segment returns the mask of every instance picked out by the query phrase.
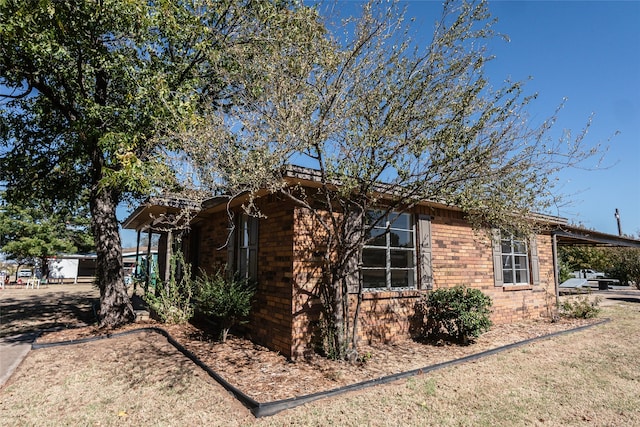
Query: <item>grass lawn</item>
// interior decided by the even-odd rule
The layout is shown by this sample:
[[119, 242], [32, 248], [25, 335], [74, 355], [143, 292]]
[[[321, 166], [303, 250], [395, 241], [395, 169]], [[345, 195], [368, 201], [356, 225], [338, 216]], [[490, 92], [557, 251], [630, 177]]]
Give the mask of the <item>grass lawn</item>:
[[[365, 389], [318, 401], [265, 418], [257, 419], [207, 375], [155, 334], [137, 334], [111, 340], [32, 351], [0, 392], [0, 425], [158, 425], [281, 426], [285, 425], [316, 426], [338, 425], [343, 426], [514, 426], [523, 425], [640, 426], [640, 304], [631, 301], [604, 307], [600, 317], [611, 317], [611, 322], [584, 331], [537, 342], [476, 361], [390, 384]], [[96, 346], [109, 346], [108, 351], [95, 351]]]

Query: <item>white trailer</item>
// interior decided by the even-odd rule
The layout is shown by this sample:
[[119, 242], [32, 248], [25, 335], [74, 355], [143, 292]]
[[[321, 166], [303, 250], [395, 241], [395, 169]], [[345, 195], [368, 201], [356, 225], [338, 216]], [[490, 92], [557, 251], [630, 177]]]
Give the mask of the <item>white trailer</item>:
[[67, 283], [92, 282], [95, 277], [95, 271], [96, 259], [95, 255], [63, 255], [48, 260], [49, 274], [47, 279], [49, 283]]

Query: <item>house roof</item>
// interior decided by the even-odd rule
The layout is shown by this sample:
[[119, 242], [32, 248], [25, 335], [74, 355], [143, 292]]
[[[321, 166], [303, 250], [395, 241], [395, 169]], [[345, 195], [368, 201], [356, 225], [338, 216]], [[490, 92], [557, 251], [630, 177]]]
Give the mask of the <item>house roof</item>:
[[151, 197], [133, 211], [122, 223], [123, 228], [127, 229], [144, 230], [156, 220], [164, 215], [171, 214], [176, 214], [185, 209], [196, 211], [201, 210], [201, 204], [189, 199], [172, 195], [157, 197]]
[[[199, 212], [216, 211], [229, 202], [230, 196], [217, 196], [211, 197], [198, 204], [192, 200], [172, 196], [150, 198], [147, 202], [136, 209], [123, 223], [123, 227], [138, 230], [152, 226], [152, 219], [167, 213], [176, 213], [181, 209], [188, 208]], [[613, 235], [569, 225], [566, 218], [546, 214], [534, 213], [531, 219], [543, 222], [553, 227], [552, 234], [556, 236], [558, 245], [590, 245], [640, 247], [640, 241], [632, 238]], [[322, 185], [322, 174], [320, 170], [293, 165], [288, 165], [284, 168], [282, 176], [290, 184], [314, 187]], [[423, 200], [420, 204], [451, 210], [461, 210], [460, 208], [441, 202], [430, 200]], [[379, 184], [373, 189], [381, 194], [394, 194], [394, 185]], [[342, 183], [337, 179], [328, 184], [337, 186]]]

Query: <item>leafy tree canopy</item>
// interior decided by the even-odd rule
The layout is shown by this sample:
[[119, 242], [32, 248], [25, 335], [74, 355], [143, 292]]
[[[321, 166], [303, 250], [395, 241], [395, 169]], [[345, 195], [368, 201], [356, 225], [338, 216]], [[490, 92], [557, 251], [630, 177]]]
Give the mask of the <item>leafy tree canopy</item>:
[[[247, 82], [262, 79], [262, 71], [249, 64], [262, 64], [270, 53], [270, 40], [285, 40], [307, 31], [315, 25], [315, 12], [285, 0], [160, 0], [151, 2], [135, 0], [1, 0], [0, 5], [0, 123], [0, 178], [7, 183], [7, 197], [11, 202], [36, 199], [76, 200], [88, 190], [92, 232], [95, 237], [98, 283], [100, 287], [102, 325], [113, 326], [131, 320], [133, 313], [124, 288], [116, 207], [124, 198], [145, 196], [159, 189], [172, 190], [175, 186], [174, 172], [158, 154], [176, 149], [171, 140], [156, 138], [168, 130], [185, 129], [198, 121], [194, 114], [203, 104], [228, 109], [237, 102], [237, 93], [253, 89]], [[246, 77], [238, 82], [239, 73]]]
[[46, 258], [63, 253], [90, 252], [93, 247], [93, 239], [89, 231], [89, 224], [88, 215], [78, 212], [54, 207], [45, 203], [38, 204], [35, 200], [21, 205], [13, 204], [4, 204], [0, 216], [0, 250], [6, 254], [8, 258], [16, 260], [20, 264], [26, 264], [39, 265], [46, 270]]

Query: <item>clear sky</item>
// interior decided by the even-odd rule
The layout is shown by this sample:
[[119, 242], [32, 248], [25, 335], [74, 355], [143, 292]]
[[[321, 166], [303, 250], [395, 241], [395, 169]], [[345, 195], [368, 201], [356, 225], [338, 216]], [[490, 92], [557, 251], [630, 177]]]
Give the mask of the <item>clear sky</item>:
[[[618, 233], [614, 211], [619, 208], [623, 233], [638, 235], [640, 231], [640, 0], [620, 1], [489, 1], [489, 11], [499, 20], [494, 29], [510, 37], [509, 43], [497, 38], [489, 44], [490, 52], [497, 56], [488, 69], [494, 86], [505, 79], [528, 80], [524, 92], [538, 94], [538, 98], [528, 107], [532, 120], [544, 120], [567, 98], [554, 132], [558, 136], [565, 128], [579, 134], [593, 114], [593, 122], [586, 139], [589, 145], [601, 144], [608, 149], [602, 166], [594, 170], [568, 170], [560, 175], [562, 192], [568, 194], [572, 203], [549, 213], [567, 218], [570, 222], [611, 234]], [[427, 0], [406, 1], [408, 17], [414, 17], [418, 38], [424, 33], [424, 44], [429, 42], [435, 20], [440, 14], [443, 2]], [[362, 1], [338, 1], [344, 12], [356, 9]], [[125, 232], [124, 245], [135, 245], [135, 237]]]
[[[567, 218], [570, 222], [611, 234], [618, 234], [614, 211], [619, 208], [623, 233], [638, 235], [640, 231], [640, 1], [512, 1], [489, 1], [489, 11], [499, 21], [494, 28], [509, 37], [509, 43], [496, 39], [489, 44], [490, 52], [497, 56], [488, 69], [495, 85], [508, 77], [514, 80], [529, 80], [524, 88], [527, 93], [538, 93], [538, 98], [529, 105], [529, 112], [533, 120], [541, 120], [552, 114], [563, 99], [568, 98], [559, 116], [555, 135], [569, 128], [573, 134], [579, 133], [593, 114], [593, 121], [586, 140], [591, 146], [600, 143], [608, 149], [601, 167], [594, 170], [567, 170], [561, 174], [562, 192], [569, 194], [572, 204], [549, 213]], [[441, 1], [407, 1], [407, 15], [414, 18], [428, 40], [434, 20], [441, 9]]]

